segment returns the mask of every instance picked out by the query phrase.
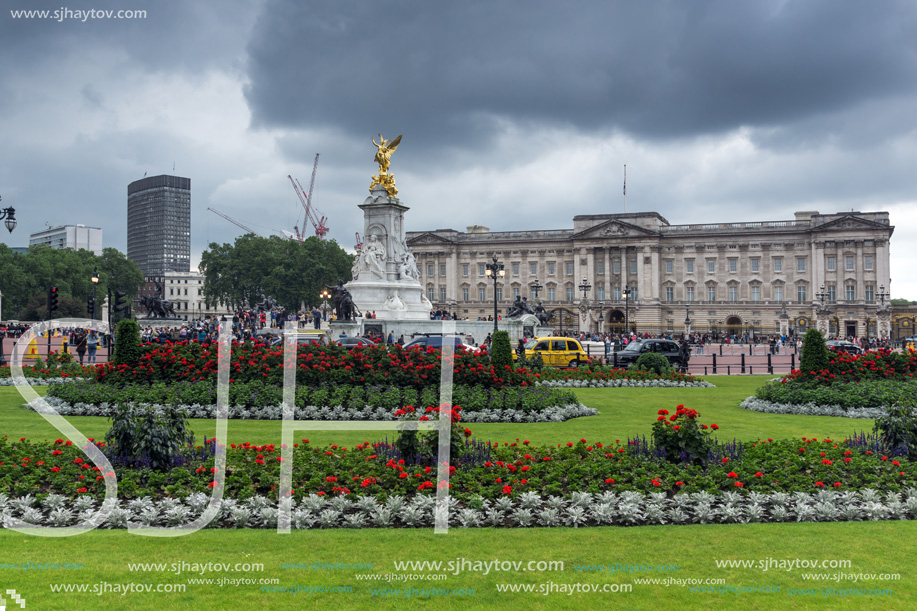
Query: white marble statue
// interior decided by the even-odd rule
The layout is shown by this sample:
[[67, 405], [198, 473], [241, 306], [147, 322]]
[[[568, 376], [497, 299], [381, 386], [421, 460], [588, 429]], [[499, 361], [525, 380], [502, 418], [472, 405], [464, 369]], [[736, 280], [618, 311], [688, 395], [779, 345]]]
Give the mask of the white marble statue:
[[362, 264], [361, 268], [367, 270], [381, 279], [385, 276], [384, 264], [386, 252], [384, 247], [377, 239], [375, 235], [370, 235], [369, 239], [363, 246], [360, 257]]

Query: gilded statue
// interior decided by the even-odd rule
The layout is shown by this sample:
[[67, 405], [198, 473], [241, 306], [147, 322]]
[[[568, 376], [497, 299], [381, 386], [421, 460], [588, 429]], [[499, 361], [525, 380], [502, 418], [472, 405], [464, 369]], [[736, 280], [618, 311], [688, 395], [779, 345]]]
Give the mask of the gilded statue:
[[389, 196], [395, 197], [398, 191], [395, 187], [395, 180], [393, 175], [389, 173], [390, 163], [391, 157], [400, 143], [402, 136], [400, 135], [393, 140], [387, 141], [379, 134], [380, 141], [377, 143], [374, 138], [371, 139], [372, 143], [377, 147], [377, 151], [373, 160], [379, 164], [379, 174], [372, 177], [372, 181], [370, 187], [370, 192], [377, 184], [386, 189]]

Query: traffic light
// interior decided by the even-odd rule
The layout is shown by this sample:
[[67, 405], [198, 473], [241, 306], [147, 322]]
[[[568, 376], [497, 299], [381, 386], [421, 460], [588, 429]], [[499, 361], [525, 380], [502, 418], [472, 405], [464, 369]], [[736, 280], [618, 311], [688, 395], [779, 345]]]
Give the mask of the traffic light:
[[90, 319], [94, 319], [95, 307], [95, 298], [92, 296], [88, 296], [87, 307], [88, 316]]
[[47, 309], [49, 316], [54, 311], [58, 309], [58, 287], [53, 286], [49, 289]]
[[129, 307], [126, 301], [126, 294], [127, 293], [115, 290], [114, 293], [115, 298], [113, 312], [122, 312], [127, 311]]

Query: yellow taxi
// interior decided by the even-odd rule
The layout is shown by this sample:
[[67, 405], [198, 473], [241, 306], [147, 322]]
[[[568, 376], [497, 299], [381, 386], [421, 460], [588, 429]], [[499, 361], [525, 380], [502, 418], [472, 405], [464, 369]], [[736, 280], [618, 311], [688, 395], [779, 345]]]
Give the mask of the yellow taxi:
[[[578, 340], [566, 337], [539, 337], [529, 339], [524, 346], [526, 359], [531, 358], [536, 354], [541, 355], [544, 365], [559, 367], [577, 367], [588, 362], [589, 357]], [[514, 360], [518, 359], [518, 355], [515, 351], [513, 355]]]

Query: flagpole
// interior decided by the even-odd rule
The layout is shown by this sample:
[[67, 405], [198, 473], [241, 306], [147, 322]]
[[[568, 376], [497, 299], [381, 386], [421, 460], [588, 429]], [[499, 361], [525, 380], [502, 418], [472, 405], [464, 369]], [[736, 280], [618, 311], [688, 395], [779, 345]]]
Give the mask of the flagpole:
[[626, 200], [626, 164], [624, 164], [624, 184], [623, 188], [624, 202], [624, 213], [628, 212], [627, 211]]

